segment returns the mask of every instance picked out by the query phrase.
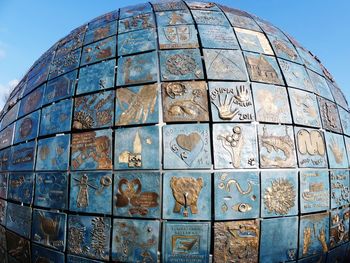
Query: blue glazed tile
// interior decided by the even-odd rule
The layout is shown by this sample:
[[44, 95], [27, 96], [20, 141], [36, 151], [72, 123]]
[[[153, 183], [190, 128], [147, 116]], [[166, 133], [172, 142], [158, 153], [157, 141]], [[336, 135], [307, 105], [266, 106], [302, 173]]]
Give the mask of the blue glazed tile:
[[348, 243], [343, 245], [342, 245], [330, 251], [329, 252], [327, 258], [327, 263], [342, 262], [347, 262], [349, 259], [347, 252], [349, 250], [348, 247]]
[[66, 233], [67, 215], [64, 213], [46, 211], [44, 210], [34, 209], [33, 212], [32, 237], [32, 241], [48, 247], [51, 247], [63, 251], [65, 250], [66, 238]]
[[150, 4], [148, 3], [143, 3], [141, 4], [133, 5], [124, 7], [120, 9], [120, 18], [122, 19], [127, 17], [134, 16], [146, 13], [152, 12], [152, 8]]
[[4, 226], [7, 225], [7, 201], [0, 199], [0, 225]]
[[340, 119], [337, 107], [335, 103], [331, 102], [320, 97], [317, 97], [319, 106], [322, 123], [322, 126], [324, 129], [340, 133], [342, 133], [342, 128]]
[[76, 70], [49, 81], [46, 86], [44, 95], [43, 100], [43, 105], [62, 99], [70, 97], [74, 94], [77, 75], [77, 70]]
[[117, 32], [117, 22], [115, 21], [101, 25], [97, 27], [93, 27], [93, 28], [88, 30], [86, 33], [84, 40], [84, 45], [92, 43], [116, 34]]
[[[347, 154], [348, 160], [350, 160], [350, 141], [350, 137], [348, 137], [344, 136], [345, 144], [345, 146]], [[350, 161], [349, 162], [349, 168], [350, 166]], [[1, 153], [0, 152], [0, 157], [1, 157]], [[1, 158], [0, 159], [1, 162]]]
[[11, 148], [11, 152], [10, 163], [8, 169], [12, 171], [30, 171], [34, 169], [34, 164], [36, 148], [36, 144], [35, 141], [32, 141], [27, 143], [18, 145]]
[[36, 164], [36, 171], [53, 170], [68, 170], [69, 160], [70, 136], [71, 135], [62, 135], [64, 136], [59, 136], [43, 139], [38, 141], [38, 148], [37, 152], [38, 154]]
[[213, 129], [214, 164], [215, 169], [226, 168], [258, 168], [257, 145], [257, 139], [256, 126], [248, 124], [214, 124]]
[[89, 172], [87, 173], [72, 173], [70, 180], [70, 201], [69, 203], [70, 211], [82, 212], [87, 213], [94, 213], [111, 214], [112, 200], [112, 174], [109, 172]]
[[330, 248], [333, 248], [342, 244], [348, 241], [349, 241], [349, 217], [350, 213], [349, 208], [342, 208], [344, 209], [331, 211], [330, 218], [330, 238], [329, 242]]
[[260, 213], [260, 185], [258, 172], [231, 172], [229, 173], [215, 173], [214, 181], [215, 197], [214, 195], [215, 205], [215, 219], [218, 220], [237, 219], [258, 218]]
[[288, 98], [288, 94], [286, 88], [278, 86], [257, 83], [253, 83], [252, 86], [256, 116], [257, 121], [262, 122], [282, 123], [286, 123], [291, 124], [292, 122], [291, 113]]
[[350, 191], [349, 172], [348, 170], [331, 170], [330, 173], [330, 184], [331, 208], [333, 209], [338, 207], [345, 206], [350, 202], [349, 195]]
[[317, 255], [316, 255], [304, 258], [298, 260], [298, 263], [326, 263], [327, 254], [319, 254]]
[[154, 11], [160, 12], [160, 11], [179, 10], [189, 11], [187, 9], [187, 8], [186, 4], [181, 0], [175, 0], [173, 1], [164, 1], [166, 2], [153, 1], [151, 2], [153, 7]]
[[286, 171], [282, 173], [274, 171], [261, 171], [261, 217], [270, 217], [283, 216], [298, 215], [298, 176], [297, 172], [293, 171]]
[[211, 216], [211, 204], [210, 200], [211, 192], [211, 173], [200, 173], [178, 172], [168, 172], [164, 174], [163, 185], [163, 218], [166, 219], [189, 220], [210, 220]]
[[258, 24], [268, 36], [273, 35], [271, 36], [276, 36], [280, 39], [287, 41], [289, 41], [285, 34], [279, 29], [278, 28], [274, 26], [270, 23], [259, 18], [260, 17], [253, 16], [253, 17]]
[[216, 4], [212, 2], [205, 1], [199, 0], [201, 1], [195, 0], [187, 0], [185, 1], [188, 6], [191, 10], [203, 10], [216, 11], [220, 11], [220, 10]]
[[85, 24], [73, 30], [66, 36], [60, 40], [57, 44], [56, 57], [58, 56], [65, 55], [70, 52], [79, 48], [83, 45], [83, 39], [87, 29], [87, 25]]
[[[194, 22], [190, 12], [187, 10], [185, 5], [184, 7], [185, 10], [177, 10], [169, 11], [165, 10], [160, 12], [156, 12], [157, 24], [159, 26], [171, 26], [176, 25], [193, 24]], [[177, 2], [180, 3], [182, 2]]]
[[25, 237], [29, 239], [31, 234], [31, 226], [32, 210], [30, 207], [18, 205], [10, 202], [7, 203], [6, 222], [6, 228], [7, 228], [21, 236]]
[[207, 75], [209, 79], [225, 80], [246, 81], [247, 77], [246, 69], [243, 57], [241, 51], [237, 50], [232, 50], [210, 49], [204, 49], [204, 58]]
[[60, 263], [65, 262], [65, 256], [63, 253], [55, 251], [50, 249], [44, 248], [40, 246], [33, 244], [32, 249], [32, 262], [41, 262]]
[[100, 263], [103, 261], [99, 261], [86, 258], [85, 258], [71, 255], [67, 255], [67, 263]]
[[1, 124], [1, 129], [3, 129], [8, 125], [11, 123], [16, 120], [19, 111], [19, 107], [21, 103], [22, 102], [18, 102], [9, 110], [6, 113], [2, 119]]
[[114, 163], [117, 170], [124, 169], [159, 169], [160, 162], [159, 159], [159, 126], [143, 126], [145, 127], [128, 128], [124, 128], [115, 130], [115, 159]]
[[260, 153], [259, 152], [260, 160], [260, 168], [290, 168], [296, 166], [296, 154], [293, 129], [292, 126], [270, 125], [258, 125], [258, 137]]
[[73, 129], [89, 129], [96, 128], [109, 127], [113, 125], [113, 118], [114, 110], [113, 112], [114, 104], [114, 91], [105, 91], [107, 92], [94, 93], [94, 94], [78, 97], [75, 98], [74, 110], [73, 125]]
[[141, 14], [131, 17], [119, 20], [119, 25], [118, 32], [119, 34], [126, 33], [132, 31], [144, 29], [149, 28], [154, 28], [155, 26], [155, 21], [154, 16], [151, 12], [146, 14]]
[[29, 113], [41, 107], [42, 103], [43, 94], [44, 92], [45, 84], [44, 84], [29, 94], [21, 100], [20, 105], [18, 116], [19, 117], [20, 117]]
[[192, 14], [197, 24], [211, 25], [226, 26], [230, 26], [229, 22], [225, 16], [222, 12], [216, 12], [204, 10], [191, 10]]
[[304, 67], [298, 64], [288, 61], [280, 59], [278, 59], [280, 65], [284, 76], [286, 80], [287, 85], [291, 87], [297, 88], [303, 90], [313, 92], [315, 91], [311, 81]]
[[30, 262], [31, 258], [31, 246], [30, 241], [25, 239], [20, 236], [13, 233], [9, 231], [6, 231], [7, 246], [8, 252], [8, 263], [26, 263]]
[[159, 221], [134, 220], [122, 219], [113, 219], [113, 232], [112, 255], [112, 260], [115, 260], [119, 262], [157, 262], [158, 256], [157, 254], [158, 250], [159, 237], [160, 225]]
[[341, 135], [328, 132], [325, 132], [326, 143], [327, 147], [327, 152], [329, 164], [330, 169], [331, 168], [347, 168], [349, 167], [349, 163], [347, 157], [343, 136]]
[[332, 93], [334, 100], [337, 104], [341, 106], [345, 109], [349, 109], [349, 107], [346, 99], [344, 93], [339, 89], [341, 88], [337, 87], [335, 83], [332, 83], [328, 81], [328, 85]]
[[277, 63], [276, 59], [273, 57], [260, 54], [251, 53], [247, 52], [244, 52], [245, 58], [250, 79], [252, 81], [262, 82], [271, 84], [284, 85], [284, 80], [283, 82], [282, 74]]
[[30, 204], [32, 204], [34, 193], [34, 180], [35, 176], [34, 173], [11, 173], [9, 174], [9, 178], [8, 199], [9, 199], [17, 201], [21, 203]]
[[323, 213], [321, 214], [316, 214], [304, 216], [300, 217], [300, 221], [299, 236], [300, 234], [299, 243], [299, 258], [310, 256], [315, 254], [319, 254], [324, 253], [328, 251], [329, 239], [329, 213]]
[[70, 131], [71, 129], [72, 107], [73, 101], [70, 99], [64, 100], [46, 107], [42, 109], [41, 121], [40, 126], [40, 135], [45, 135], [63, 132]]
[[185, 49], [187, 50], [182, 50], [160, 51], [160, 62], [161, 78], [163, 81], [174, 80], [183, 80], [204, 79], [203, 67], [200, 53], [198, 49]]
[[339, 115], [341, 121], [342, 127], [344, 134], [350, 136], [350, 113], [342, 108], [340, 107], [338, 107]]
[[298, 158], [299, 167], [307, 167], [311, 168], [316, 167], [322, 167], [327, 168], [327, 161], [326, 148], [324, 136], [323, 132], [320, 130], [303, 128], [299, 127], [294, 127], [295, 134], [296, 138], [296, 147]]
[[133, 84], [154, 82], [157, 81], [157, 56], [156, 52], [150, 52], [143, 54], [135, 55], [127, 57], [120, 57], [118, 60], [118, 70], [117, 85], [120, 86]]
[[38, 133], [38, 129], [40, 118], [40, 111], [37, 111], [30, 114], [21, 119], [16, 122], [16, 126], [14, 138], [14, 143], [22, 142], [23, 141], [30, 140], [36, 137]]
[[307, 70], [308, 73], [313, 84], [314, 88], [316, 94], [328, 99], [332, 101], [334, 101], [334, 100], [328, 85], [324, 77], [317, 74], [310, 70]]
[[212, 163], [211, 158], [210, 139], [209, 126], [206, 124], [193, 124], [189, 125], [167, 125], [163, 127], [163, 147], [164, 151], [163, 158], [164, 169], [182, 168], [185, 169], [206, 168], [210, 168]]
[[69, 253], [92, 258], [97, 259], [108, 260], [110, 248], [109, 247], [110, 241], [111, 223], [111, 219], [106, 217], [89, 216], [73, 215], [68, 216], [68, 232], [67, 249]]
[[163, 262], [171, 263], [180, 262], [191, 262], [205, 263], [209, 261], [210, 245], [210, 228], [211, 226], [209, 222], [182, 222], [184, 223], [176, 222], [164, 222], [163, 225], [163, 235], [162, 254]]
[[57, 54], [51, 65], [49, 79], [51, 79], [58, 76], [73, 70], [77, 68], [79, 66], [81, 54], [81, 49], [77, 49], [66, 54], [59, 55]]
[[199, 47], [198, 39], [197, 35], [198, 33], [194, 25], [176, 25], [174, 26], [158, 27], [158, 35], [159, 45], [160, 49], [169, 49], [190, 48], [195, 48]]
[[330, 208], [329, 203], [329, 198], [330, 193], [329, 186], [329, 175], [328, 171], [320, 170], [313, 171], [300, 171], [300, 213], [308, 213], [320, 211], [324, 210], [328, 210]]
[[114, 57], [115, 57], [116, 53], [116, 37], [113, 36], [103, 40], [101, 40], [97, 42], [84, 47], [82, 54], [81, 61], [81, 65], [85, 65]]
[[296, 50], [294, 46], [288, 41], [288, 42], [284, 40], [274, 36], [268, 36], [274, 50], [276, 52], [276, 56], [280, 58], [288, 60], [294, 62], [298, 63], [302, 63], [301, 59]]
[[34, 204], [35, 206], [51, 208], [56, 209], [61, 209], [65, 210], [68, 209], [68, 205], [67, 201], [68, 197], [68, 173], [63, 173], [56, 172], [54, 173], [37, 173], [36, 176], [35, 193]]
[[77, 87], [76, 94], [81, 94], [93, 91], [103, 90], [114, 86], [115, 72], [115, 60], [113, 59], [107, 61], [96, 64], [81, 68], [80, 70], [78, 83]]
[[256, 31], [260, 32], [262, 31], [256, 22], [247, 14], [239, 10], [229, 9], [231, 10], [224, 10], [227, 17], [233, 27], [238, 27]]
[[317, 127], [321, 127], [321, 122], [319, 110], [317, 102], [316, 95], [312, 93], [307, 92], [300, 90], [289, 88], [288, 91], [290, 100], [294, 123], [307, 126]]
[[[260, 262], [264, 263], [277, 262], [283, 262], [291, 260], [295, 260], [297, 257], [298, 243], [298, 217], [286, 217], [284, 218], [280, 218], [268, 219], [261, 221], [261, 229], [260, 252]], [[273, 240], [273, 243], [270, 242]]]
[[157, 49], [156, 48], [156, 40], [155, 29], [151, 28], [149, 29], [139, 30], [135, 32], [131, 32], [119, 35], [118, 38], [118, 56], [122, 56], [129, 55], [135, 53], [143, 52], [153, 50]]
[[255, 116], [251, 89], [249, 83], [243, 82], [209, 82], [209, 93], [212, 106], [211, 108], [212, 118], [214, 122], [249, 122], [255, 120]]
[[112, 130], [97, 130], [99, 131], [94, 131], [75, 134], [72, 135], [71, 150], [71, 170], [82, 170], [105, 169], [112, 169]]
[[304, 62], [306, 66], [306, 67], [316, 72], [321, 75], [323, 74], [322, 70], [320, 65], [316, 60], [310, 53], [310, 52], [298, 47], [296, 47], [297, 50], [300, 56]]
[[235, 31], [237, 35], [238, 40], [242, 49], [246, 51], [251, 51], [259, 53], [261, 53], [269, 55], [274, 55], [273, 51], [266, 36], [263, 33], [245, 29], [239, 28], [235, 28]]
[[99, 28], [97, 27], [102, 27], [107, 24], [118, 19], [119, 17], [119, 9], [118, 9], [102, 15], [96, 18], [95, 18], [89, 22], [88, 27], [89, 30]]
[[163, 113], [163, 118], [164, 122], [180, 122], [203, 121], [209, 121], [209, 112], [207, 90], [207, 84], [203, 81], [195, 81], [197, 82], [190, 81], [192, 82], [172, 82], [162, 83]]
[[207, 48], [211, 48], [234, 49], [239, 49], [239, 46], [235, 35], [232, 28], [230, 27], [225, 27], [213, 25], [198, 25], [198, 29], [201, 41], [203, 47]]
[[11, 148], [8, 148], [1, 151], [0, 152], [0, 167], [1, 171], [5, 171], [9, 170], [9, 168], [11, 160]]
[[129, 217], [154, 218], [160, 218], [160, 213], [161, 207], [160, 202], [161, 198], [160, 189], [161, 176], [160, 173], [154, 172], [144, 173], [146, 172], [117, 172], [114, 176], [114, 193], [113, 214], [114, 216]]
[[14, 129], [15, 125], [14, 124], [7, 126], [5, 129], [0, 132], [0, 149], [7, 147], [11, 145], [12, 145], [14, 134]]
[[0, 173], [0, 198], [7, 199], [8, 189], [8, 173]]
[[157, 84], [150, 85], [146, 85], [124, 88], [118, 88], [116, 91], [115, 118], [115, 125], [122, 126], [135, 124], [158, 123], [159, 115], [159, 109], [158, 105], [159, 101], [158, 96], [159, 96], [159, 92]]

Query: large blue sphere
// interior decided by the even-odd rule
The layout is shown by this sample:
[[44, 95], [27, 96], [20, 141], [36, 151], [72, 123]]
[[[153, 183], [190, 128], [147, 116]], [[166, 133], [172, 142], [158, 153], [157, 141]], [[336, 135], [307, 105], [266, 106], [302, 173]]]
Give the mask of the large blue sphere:
[[266, 21], [245, 12], [210, 2], [186, 1], [148, 3], [126, 7], [101, 16], [78, 28], [59, 41], [37, 60], [11, 94], [1, 114], [0, 149], [0, 262], [7, 262], [146, 262], [227, 263], [280, 262], [349, 262], [349, 203], [350, 115], [347, 102], [332, 76], [315, 56], [288, 35]]

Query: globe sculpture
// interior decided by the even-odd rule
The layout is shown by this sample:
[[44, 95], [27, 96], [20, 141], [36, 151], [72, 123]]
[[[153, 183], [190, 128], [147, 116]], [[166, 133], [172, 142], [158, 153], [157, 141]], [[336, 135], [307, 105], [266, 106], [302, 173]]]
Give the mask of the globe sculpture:
[[74, 30], [55, 44], [35, 62], [11, 94], [1, 114], [0, 150], [0, 244], [1, 262], [164, 262], [204, 263], [209, 262], [349, 262], [349, 195], [350, 115], [347, 102], [332, 76], [316, 57], [291, 37], [266, 21], [245, 12], [210, 2], [186, 1], [148, 3], [122, 8], [99, 17]]

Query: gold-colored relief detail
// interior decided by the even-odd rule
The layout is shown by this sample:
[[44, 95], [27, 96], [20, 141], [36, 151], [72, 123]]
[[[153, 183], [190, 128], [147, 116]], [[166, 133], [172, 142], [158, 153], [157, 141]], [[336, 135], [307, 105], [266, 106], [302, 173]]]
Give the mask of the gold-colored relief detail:
[[267, 209], [269, 213], [275, 213], [281, 215], [287, 215], [290, 210], [295, 206], [296, 196], [295, 188], [293, 184], [288, 180], [283, 178], [279, 178], [272, 181], [270, 186], [265, 189], [263, 198], [264, 200], [264, 204]]
[[324, 156], [325, 154], [325, 146], [323, 138], [320, 132], [316, 130], [313, 130], [309, 131], [305, 129], [302, 129], [298, 131], [297, 136], [297, 143], [299, 152], [304, 155], [308, 154], [313, 156], [316, 155]]
[[344, 153], [334, 138], [331, 138], [331, 142], [330, 142], [329, 146], [332, 152], [334, 157], [337, 164], [342, 164], [343, 162], [344, 157]]
[[[133, 145], [133, 152], [127, 151], [123, 151], [119, 156], [119, 163], [127, 163], [129, 168], [134, 168], [134, 167], [138, 168], [142, 167], [142, 140], [138, 130], [137, 131], [134, 138]], [[152, 140], [150, 138], [146, 138], [146, 143], [148, 144], [152, 144]]]
[[307, 255], [311, 242], [311, 238], [312, 230], [310, 227], [306, 227], [304, 230], [303, 235], [304, 240], [303, 247], [303, 255]]
[[192, 214], [198, 214], [198, 209], [197, 202], [201, 191], [204, 185], [203, 178], [183, 177], [172, 177], [170, 182], [170, 186], [172, 190], [173, 196], [175, 200], [175, 203], [173, 211], [175, 213], [181, 213], [181, 209], [183, 208], [183, 216], [188, 217], [190, 209]]
[[222, 145], [222, 146], [229, 154], [231, 158], [231, 163], [234, 168], [238, 168], [240, 167], [241, 157], [241, 153], [244, 143], [244, 138], [243, 136], [241, 127], [237, 126], [235, 126], [232, 130], [232, 134], [226, 135], [227, 136], [219, 135], [218, 134], [217, 139], [221, 141]]

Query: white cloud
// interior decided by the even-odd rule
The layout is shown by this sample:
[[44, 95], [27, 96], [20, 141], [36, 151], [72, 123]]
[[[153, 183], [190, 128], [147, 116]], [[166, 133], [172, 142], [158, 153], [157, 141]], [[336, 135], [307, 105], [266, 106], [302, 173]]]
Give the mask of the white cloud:
[[14, 79], [5, 84], [1, 84], [0, 82], [0, 109], [1, 111], [3, 107], [7, 100], [7, 99], [11, 92], [16, 86], [19, 82], [19, 80], [18, 79]]

